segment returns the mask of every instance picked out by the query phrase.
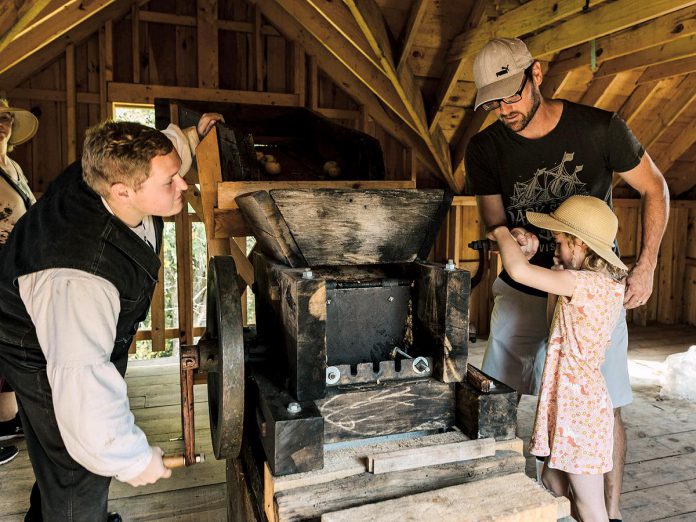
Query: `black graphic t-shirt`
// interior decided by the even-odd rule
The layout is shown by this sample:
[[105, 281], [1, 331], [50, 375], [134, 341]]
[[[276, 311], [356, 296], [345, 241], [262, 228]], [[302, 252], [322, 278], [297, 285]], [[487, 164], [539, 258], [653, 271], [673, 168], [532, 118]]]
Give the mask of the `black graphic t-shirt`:
[[[531, 261], [534, 265], [552, 267], [555, 245], [551, 232], [537, 229], [526, 221], [526, 210], [548, 213], [557, 208], [564, 200], [573, 195], [590, 195], [604, 200], [611, 206], [612, 173], [629, 171], [639, 165], [644, 149], [622, 119], [615, 113], [564, 101], [563, 111], [557, 126], [545, 136], [537, 139], [527, 139], [510, 130], [499, 120], [474, 136], [467, 147], [465, 162], [468, 183], [473, 195], [501, 195], [509, 228], [522, 227], [537, 234], [540, 241], [539, 251]], [[545, 296], [542, 292], [516, 283], [504, 272], [500, 275], [507, 283], [527, 293]]]

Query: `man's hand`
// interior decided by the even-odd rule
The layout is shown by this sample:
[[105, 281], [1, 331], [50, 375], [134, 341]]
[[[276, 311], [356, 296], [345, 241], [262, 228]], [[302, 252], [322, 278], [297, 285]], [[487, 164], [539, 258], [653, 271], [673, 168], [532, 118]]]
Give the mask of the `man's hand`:
[[527, 260], [531, 259], [537, 252], [539, 247], [539, 238], [534, 234], [521, 227], [516, 227], [510, 231], [512, 235], [518, 243]]
[[224, 122], [224, 118], [221, 114], [215, 113], [204, 113], [198, 123], [197, 128], [198, 135], [201, 140], [218, 121]]
[[645, 304], [651, 295], [653, 290], [654, 268], [647, 263], [642, 264], [639, 262], [632, 268], [627, 277], [626, 282], [626, 288], [624, 302], [625, 309], [632, 309]]
[[151, 447], [151, 458], [149, 463], [142, 473], [127, 483], [135, 487], [152, 484], [162, 478], [169, 478], [171, 475], [171, 470], [165, 467], [162, 459], [163, 451], [158, 447]]

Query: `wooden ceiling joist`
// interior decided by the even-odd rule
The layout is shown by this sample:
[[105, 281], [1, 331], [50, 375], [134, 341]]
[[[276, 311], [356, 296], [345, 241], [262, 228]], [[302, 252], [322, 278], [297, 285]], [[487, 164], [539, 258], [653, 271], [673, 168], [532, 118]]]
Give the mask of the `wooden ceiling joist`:
[[620, 72], [667, 63], [673, 60], [684, 58], [688, 58], [696, 55], [696, 34], [689, 37], [680, 39], [610, 60], [604, 62], [599, 68], [595, 76], [597, 78], [614, 75]]
[[430, 128], [437, 125], [442, 115], [442, 106], [447, 105], [458, 80], [465, 79], [469, 81], [473, 79], [471, 69], [475, 55], [482, 49], [489, 40], [495, 37], [515, 37], [533, 32], [548, 24], [553, 23], [575, 13], [580, 12], [585, 5], [585, 1], [577, 0], [559, 3], [553, 0], [533, 0], [502, 15], [496, 20], [485, 22], [473, 29], [466, 31], [455, 38], [448, 52], [448, 63], [438, 86], [434, 113]]
[[[539, 58], [547, 57], [565, 49], [647, 21], [696, 4], [696, 0], [683, 1], [667, 0], [655, 0], [637, 3], [629, 0], [617, 0], [613, 2], [604, 3], [589, 12], [569, 19], [557, 27], [548, 29], [524, 40], [533, 56]], [[493, 36], [518, 36], [526, 33], [514, 29], [512, 14], [533, 4], [538, 7], [543, 3], [532, 0], [523, 6], [507, 13], [499, 18], [510, 16], [510, 23], [515, 34], [498, 33], [478, 35], [479, 40], [474, 41], [471, 35], [466, 40], [470, 42], [467, 46], [464, 39], [454, 42], [449, 57], [458, 60], [459, 68], [463, 67], [462, 62], [473, 59], [473, 55]], [[563, 3], [566, 9], [574, 9], [579, 12], [583, 6], [578, 10], [573, 2]], [[556, 11], [561, 11], [560, 6], [555, 4], [545, 6]], [[537, 20], [537, 25], [541, 28], [548, 24]], [[455, 171], [460, 170], [460, 165], [455, 163], [453, 167]], [[483, 24], [479, 31], [484, 31], [488, 24]], [[561, 19], [567, 18], [571, 13], [564, 13]], [[444, 82], [453, 80], [443, 76]], [[442, 104], [442, 98], [438, 97], [438, 102]], [[467, 33], [461, 35], [466, 38]], [[553, 74], [552, 67], [549, 72]]]
[[425, 110], [421, 93], [415, 84], [414, 77], [406, 62], [398, 72], [391, 56], [387, 31], [381, 12], [373, 0], [359, 0], [359, 4], [354, 0], [344, 0], [349, 9], [368, 41], [374, 53], [380, 57], [380, 65], [415, 123], [420, 134], [428, 147], [432, 151], [435, 161], [440, 165], [440, 171], [452, 189], [458, 192], [463, 188], [455, 185], [452, 172], [448, 146], [439, 126], [432, 130], [428, 129]]
[[72, 0], [67, 2], [59, 9], [31, 25], [16, 35], [10, 41], [3, 42], [4, 46], [0, 51], [0, 74], [5, 72], [14, 65], [40, 50], [75, 27], [81, 24], [111, 4], [116, 0], [94, 0], [88, 3], [81, 0]]
[[365, 106], [370, 115], [380, 127], [403, 143], [413, 147], [426, 168], [438, 173], [439, 167], [433, 160], [420, 135], [413, 131], [410, 126], [402, 124], [393, 118], [386, 112], [381, 99], [357, 77], [353, 74], [348, 66], [331, 52], [317, 36], [311, 33], [275, 0], [253, 0], [261, 9], [263, 14], [272, 24], [276, 26], [285, 37], [298, 43], [303, 46], [310, 58], [310, 63], [316, 58], [317, 63], [332, 79], [339, 86], [355, 99]]
[[[133, 3], [143, 4], [148, 0], [126, 0], [122, 2], [114, 2], [93, 14], [62, 34], [59, 38], [50, 38], [51, 42], [41, 46], [41, 52], [33, 52], [0, 73], [0, 89], [8, 90], [14, 88], [64, 54], [66, 47], [71, 43], [78, 44], [95, 32], [104, 24], [113, 19], [119, 19], [129, 13]], [[0, 67], [6, 62], [4, 52], [0, 57]], [[25, 33], [20, 37], [23, 41]]]
[[402, 38], [400, 40], [402, 44], [400, 51], [399, 58], [396, 65], [396, 69], [400, 71], [407, 60], [424, 16], [428, 8], [429, 0], [414, 0], [409, 14], [409, 18], [404, 29]]
[[17, 10], [14, 2], [7, 2], [3, 11], [7, 12], [8, 21], [11, 24], [7, 31], [2, 30], [0, 42], [0, 53], [2, 53], [12, 41], [33, 23], [38, 20], [38, 18], [44, 10], [53, 0], [35, 0], [26, 2], [22, 5], [23, 11]]
[[[595, 41], [595, 49], [597, 64], [616, 58], [652, 47], [690, 36], [696, 33], [696, 6], [692, 5], [633, 27], [599, 38]], [[554, 61], [549, 71], [549, 75], [556, 75], [582, 67], [590, 66], [591, 59], [591, 46], [585, 43], [567, 48], [560, 52]]]
[[662, 172], [667, 172], [672, 166], [696, 141], [696, 118], [692, 118], [690, 122], [684, 130], [680, 132], [677, 138], [666, 147], [657, 153], [653, 159], [655, 163]]
[[696, 72], [696, 55], [690, 57], [676, 60], [661, 64], [648, 67], [641, 75], [635, 83], [638, 85], [649, 83], [667, 78]]
[[639, 138], [644, 147], [648, 149], [656, 142], [658, 141], [663, 134], [684, 112], [696, 98], [696, 73], [692, 73], [683, 79], [679, 85], [674, 90], [673, 98], [666, 104], [662, 104], [658, 111], [655, 113], [652, 124], [648, 126]]

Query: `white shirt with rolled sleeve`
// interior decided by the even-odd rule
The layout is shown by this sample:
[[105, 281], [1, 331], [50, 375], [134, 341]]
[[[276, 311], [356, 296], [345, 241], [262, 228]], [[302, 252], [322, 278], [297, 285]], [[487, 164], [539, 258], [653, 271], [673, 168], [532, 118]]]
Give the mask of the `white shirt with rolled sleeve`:
[[[67, 450], [71, 457], [82, 466], [95, 474], [114, 477], [123, 482], [131, 481], [143, 472], [149, 463], [152, 453], [145, 434], [135, 423], [129, 405], [126, 383], [110, 360], [115, 340], [117, 320], [120, 312], [119, 293], [115, 286], [104, 278], [76, 269], [58, 268], [35, 272], [18, 278], [20, 296], [35, 326], [38, 340], [47, 362], [47, 377], [52, 389], [53, 404], [58, 427]], [[185, 175], [191, 167], [193, 150], [198, 142], [195, 128], [183, 130], [171, 125], [163, 132], [173, 143], [182, 160], [180, 174]], [[147, 216], [142, 225], [131, 229], [140, 237], [151, 245], [155, 244], [153, 220]]]

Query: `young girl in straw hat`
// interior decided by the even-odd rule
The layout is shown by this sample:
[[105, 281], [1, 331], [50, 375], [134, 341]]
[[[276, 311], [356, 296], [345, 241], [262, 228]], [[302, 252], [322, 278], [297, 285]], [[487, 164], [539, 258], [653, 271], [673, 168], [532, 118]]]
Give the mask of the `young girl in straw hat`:
[[610, 341], [610, 337], [623, 305], [624, 281], [627, 269], [612, 249], [619, 221], [603, 200], [588, 196], [572, 196], [550, 214], [527, 212], [528, 221], [533, 225], [554, 232], [556, 247], [553, 269], [532, 266], [506, 226], [497, 227], [488, 236], [499, 244], [504, 267], [513, 279], [521, 283], [558, 296], [550, 329], [547, 354], [530, 448], [530, 454], [546, 458], [542, 478], [544, 485], [556, 493], [568, 496], [570, 490], [575, 510], [583, 522], [608, 520], [603, 493], [603, 474], [612, 469], [613, 409], [600, 368]]

